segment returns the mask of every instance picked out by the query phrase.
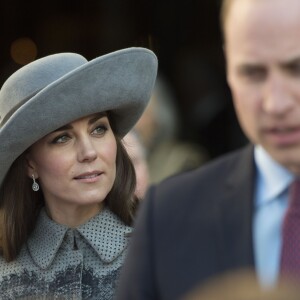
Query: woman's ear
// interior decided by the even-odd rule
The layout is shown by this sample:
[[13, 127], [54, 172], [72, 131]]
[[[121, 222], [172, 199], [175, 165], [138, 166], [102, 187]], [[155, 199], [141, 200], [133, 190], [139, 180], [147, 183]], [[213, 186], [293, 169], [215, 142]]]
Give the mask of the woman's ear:
[[35, 165], [34, 161], [30, 158], [30, 154], [28, 154], [30, 153], [26, 154], [25, 158], [26, 162], [27, 174], [31, 179], [33, 174], [35, 178], [38, 178], [38, 174], [37, 174]]

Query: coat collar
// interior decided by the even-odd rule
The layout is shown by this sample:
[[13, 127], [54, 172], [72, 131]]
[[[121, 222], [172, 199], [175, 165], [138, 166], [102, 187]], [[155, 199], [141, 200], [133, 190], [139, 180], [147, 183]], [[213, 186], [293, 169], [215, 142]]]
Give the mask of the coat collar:
[[[69, 228], [66, 226], [56, 223], [49, 218], [44, 209], [42, 209], [39, 216], [34, 230], [27, 242], [27, 246], [30, 254], [35, 263], [42, 269], [47, 269], [54, 260], [57, 253], [62, 244], [67, 232], [70, 230], [74, 230], [78, 232], [82, 238], [86, 240], [96, 252], [102, 261], [106, 263], [110, 263], [120, 255], [127, 246], [127, 238], [132, 229], [131, 227], [125, 225], [117, 216], [112, 213], [109, 209], [105, 208], [104, 210], [84, 224], [74, 229]], [[109, 246], [110, 251], [106, 251]]]

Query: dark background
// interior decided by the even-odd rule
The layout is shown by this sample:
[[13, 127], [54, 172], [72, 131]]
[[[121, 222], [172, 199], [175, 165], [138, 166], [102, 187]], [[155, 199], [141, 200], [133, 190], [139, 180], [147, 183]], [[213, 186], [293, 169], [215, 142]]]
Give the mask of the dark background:
[[10, 74], [31, 60], [57, 52], [77, 52], [89, 59], [119, 49], [134, 46], [140, 46], [152, 49], [159, 58], [159, 71], [171, 89], [181, 117], [180, 138], [197, 143], [205, 147], [212, 158], [243, 145], [246, 141], [237, 123], [229, 90], [225, 78], [225, 65], [222, 50], [222, 42], [219, 24], [219, 13], [220, 5], [218, 0], [185, 0], [180, 2], [172, 0], [104, 0], [66, 1], [62, 0], [42, 1], [11, 1], [2, 1], [0, 13], [0, 87]]

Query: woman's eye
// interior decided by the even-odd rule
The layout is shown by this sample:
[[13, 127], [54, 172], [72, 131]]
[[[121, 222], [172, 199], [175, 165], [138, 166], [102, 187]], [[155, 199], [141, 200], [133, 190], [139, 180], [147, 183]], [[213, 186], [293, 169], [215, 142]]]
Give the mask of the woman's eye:
[[58, 144], [67, 142], [70, 138], [68, 135], [61, 135], [53, 139], [52, 143], [54, 144]]
[[101, 126], [97, 126], [92, 132], [93, 135], [102, 135], [107, 131], [107, 127], [103, 125], [99, 125]]

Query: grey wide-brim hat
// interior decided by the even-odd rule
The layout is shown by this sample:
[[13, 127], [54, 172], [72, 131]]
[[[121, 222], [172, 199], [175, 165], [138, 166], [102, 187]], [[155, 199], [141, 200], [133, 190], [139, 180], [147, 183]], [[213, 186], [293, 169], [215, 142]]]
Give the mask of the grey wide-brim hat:
[[86, 60], [83, 56], [73, 53], [61, 53], [47, 56], [24, 66], [9, 77], [0, 90], [0, 185], [15, 159], [34, 143], [44, 136], [62, 126], [87, 115], [99, 112], [108, 112], [115, 127], [115, 134], [122, 137], [131, 129], [140, 117], [149, 101], [156, 77], [157, 71], [157, 58], [152, 51], [142, 48], [128, 48], [104, 55], [90, 61]]

